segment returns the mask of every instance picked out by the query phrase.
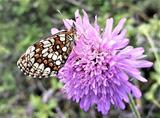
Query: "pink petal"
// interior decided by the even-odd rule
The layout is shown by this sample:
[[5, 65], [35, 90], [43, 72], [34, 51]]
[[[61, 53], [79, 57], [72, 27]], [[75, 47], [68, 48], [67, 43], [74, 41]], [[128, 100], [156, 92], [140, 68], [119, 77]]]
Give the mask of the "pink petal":
[[95, 16], [95, 20], [94, 25], [95, 28], [98, 33], [100, 32], [100, 28], [97, 22], [97, 16]]
[[59, 32], [59, 30], [55, 28], [52, 28], [51, 31], [52, 36], [53, 35]]
[[127, 80], [128, 80], [129, 77], [128, 76], [125, 72], [122, 71], [116, 75], [118, 75], [119, 78], [120, 76], [120, 79]]
[[124, 39], [127, 31], [125, 28], [123, 31], [122, 29], [122, 32], [118, 35], [114, 37], [113, 36], [113, 40], [117, 40], [117, 41], [121, 40], [120, 41]]
[[139, 79], [138, 80], [143, 82], [147, 82], [148, 80], [143, 77], [139, 74], [132, 74], [131, 76], [135, 78], [135, 79]]
[[104, 41], [102, 42], [106, 42], [111, 38], [111, 34], [113, 25], [113, 18], [108, 19], [106, 21], [106, 25], [103, 35], [103, 39]]
[[142, 95], [140, 90], [135, 86], [131, 84], [128, 86], [130, 86], [132, 93], [136, 98], [140, 98]]
[[129, 42], [129, 39], [124, 39], [123, 41], [113, 46], [113, 49], [121, 49], [127, 46]]
[[63, 21], [65, 26], [69, 31], [73, 26], [74, 21], [69, 19], [65, 19]]
[[137, 68], [145, 68], [150, 67], [154, 64], [153, 63], [146, 60], [138, 60], [140, 61], [135, 61], [137, 62], [136, 65]]
[[112, 33], [113, 36], [118, 34], [121, 30], [122, 29], [124, 24], [126, 20], [126, 18], [124, 18], [120, 20], [118, 24], [114, 29]]
[[135, 60], [129, 59], [124, 59], [126, 63], [127, 61], [127, 63], [132, 65], [132, 67], [139, 68], [145, 68], [150, 67], [154, 64], [152, 62], [145, 60]]
[[82, 19], [79, 13], [79, 10], [76, 10], [75, 15], [75, 22], [77, 33], [77, 34], [81, 34], [80, 35], [84, 32], [83, 29]]
[[144, 48], [140, 47], [138, 48], [134, 48], [134, 49], [130, 51], [130, 53], [132, 56], [132, 58], [136, 59], [142, 56], [144, 52]]
[[[89, 20], [87, 13], [83, 10], [83, 15], [84, 13], [83, 20], [83, 25], [85, 36], [86, 37], [89, 39], [92, 39], [90, 41], [93, 43], [97, 43], [98, 40], [98, 43], [101, 39], [98, 32], [96, 30], [90, 23]], [[97, 46], [97, 45], [98, 44], [94, 45]]]
[[87, 28], [83, 30], [88, 30], [92, 28], [93, 30], [91, 23], [90, 25], [89, 19], [87, 14], [83, 9], [83, 24], [84, 28]]
[[75, 15], [75, 17], [76, 23], [80, 25], [81, 27], [82, 25], [82, 19], [79, 13], [79, 10], [76, 10]]
[[119, 52], [117, 56], [122, 56], [127, 54], [131, 52], [130, 51], [134, 48], [131, 46], [127, 46], [127, 47], [123, 49]]

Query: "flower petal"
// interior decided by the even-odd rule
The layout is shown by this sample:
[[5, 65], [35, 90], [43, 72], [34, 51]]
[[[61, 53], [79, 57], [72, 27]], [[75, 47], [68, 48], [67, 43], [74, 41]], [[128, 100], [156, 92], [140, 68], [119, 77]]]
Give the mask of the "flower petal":
[[103, 39], [103, 43], [104, 43], [110, 40], [111, 38], [112, 31], [113, 23], [113, 18], [109, 18], [111, 19], [107, 19], [106, 22], [106, 27], [104, 31], [102, 39]]
[[140, 98], [142, 95], [140, 90], [135, 86], [131, 84], [130, 85], [132, 93], [136, 98]]
[[70, 19], [65, 19], [63, 21], [65, 26], [69, 31], [73, 26], [74, 21]]
[[100, 28], [97, 22], [97, 16], [95, 16], [95, 19], [94, 26], [97, 32], [100, 33]]
[[59, 30], [55, 28], [52, 28], [51, 31], [52, 36], [53, 35], [59, 32]]
[[112, 33], [113, 36], [117, 35], [122, 29], [123, 26], [126, 20], [126, 18], [124, 18], [120, 20], [118, 24], [114, 29]]

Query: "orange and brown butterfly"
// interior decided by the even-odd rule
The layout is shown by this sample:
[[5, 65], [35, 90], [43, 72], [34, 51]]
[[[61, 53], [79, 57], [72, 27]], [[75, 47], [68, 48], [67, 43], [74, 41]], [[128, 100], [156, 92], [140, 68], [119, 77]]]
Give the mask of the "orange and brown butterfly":
[[55, 76], [56, 76], [60, 68], [63, 67], [63, 66], [67, 60], [68, 57], [71, 52], [74, 45], [75, 39], [75, 32], [74, 28], [70, 28], [72, 29], [70, 30], [61, 31], [53, 35], [43, 38], [39, 41], [30, 46], [26, 51], [19, 59], [17, 62], [18, 67], [20, 68], [23, 73], [34, 78], [50, 77]]

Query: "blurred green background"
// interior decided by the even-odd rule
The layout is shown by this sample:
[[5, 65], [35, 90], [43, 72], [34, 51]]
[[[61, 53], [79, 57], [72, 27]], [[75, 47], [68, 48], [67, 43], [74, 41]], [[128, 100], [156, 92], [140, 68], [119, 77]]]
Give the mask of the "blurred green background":
[[22, 72], [17, 68], [16, 64], [17, 60], [20, 56], [27, 48], [41, 37], [45, 36], [50, 34], [50, 30], [53, 26], [59, 29], [63, 29], [62, 16], [56, 10], [60, 10], [64, 18], [74, 18], [74, 13], [76, 9], [85, 9], [89, 15], [92, 22], [95, 15], [98, 15], [98, 21], [101, 26], [104, 27], [106, 18], [113, 17], [116, 24], [122, 17], [126, 17], [128, 19], [125, 27], [128, 31], [127, 35], [130, 39], [130, 44], [134, 46], [142, 46], [145, 48], [148, 59], [155, 63], [154, 67], [142, 70], [144, 76], [149, 80], [148, 83], [142, 83], [135, 81], [135, 83], [142, 91], [143, 95], [141, 99], [135, 100], [137, 106], [140, 110], [142, 118], [160, 118], [160, 94], [160, 62], [155, 57], [152, 49], [148, 40], [149, 38], [155, 45], [155, 53], [160, 55], [160, 0], [0, 0], [0, 118], [71, 118], [118, 118], [132, 118], [134, 117], [128, 104], [124, 111], [112, 108], [107, 116], [103, 116], [96, 111], [95, 107], [92, 108], [87, 112], [82, 111], [76, 103], [66, 99], [66, 97], [61, 90], [62, 84], [58, 82], [58, 80], [54, 78], [48, 79], [34, 79], [24, 76]]

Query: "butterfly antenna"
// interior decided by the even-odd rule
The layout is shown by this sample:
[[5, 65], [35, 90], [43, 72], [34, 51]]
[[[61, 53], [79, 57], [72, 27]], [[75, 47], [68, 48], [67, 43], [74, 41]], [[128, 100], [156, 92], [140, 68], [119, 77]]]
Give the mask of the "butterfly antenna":
[[62, 14], [60, 10], [58, 8], [57, 11], [60, 15], [62, 19], [66, 19]]
[[[75, 29], [75, 24], [73, 24], [75, 23], [71, 24], [67, 22], [66, 23], [71, 26], [71, 30], [73, 31], [77, 31]], [[58, 8], [57, 11], [61, 16], [61, 17], [63, 20], [66, 19], [68, 19], [64, 17], [64, 16]]]

